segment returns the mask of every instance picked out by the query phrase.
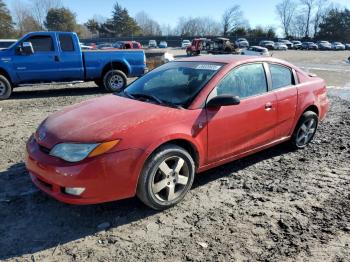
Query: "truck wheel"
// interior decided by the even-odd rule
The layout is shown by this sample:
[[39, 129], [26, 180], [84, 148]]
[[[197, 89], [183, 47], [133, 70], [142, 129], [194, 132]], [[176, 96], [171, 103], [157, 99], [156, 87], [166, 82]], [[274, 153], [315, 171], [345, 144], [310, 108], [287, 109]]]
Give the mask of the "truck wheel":
[[138, 198], [146, 205], [156, 210], [163, 210], [172, 207], [181, 201], [192, 186], [195, 173], [195, 164], [190, 154], [182, 148], [176, 145], [170, 144], [161, 147], [156, 151], [152, 155], [146, 162], [138, 182], [137, 193]]
[[105, 75], [103, 79], [104, 88], [109, 92], [120, 92], [125, 89], [125, 88], [127, 84], [127, 77], [122, 71], [118, 70], [109, 70]]
[[185, 52], [187, 53], [187, 56], [192, 56], [192, 52], [190, 51]]
[[4, 100], [9, 98], [12, 92], [12, 87], [10, 83], [7, 78], [1, 75], [0, 76], [0, 100]]
[[291, 144], [293, 148], [297, 149], [301, 149], [306, 147], [312, 140], [317, 130], [318, 124], [318, 118], [317, 114], [311, 111], [306, 111], [301, 117], [295, 129], [291, 139]]

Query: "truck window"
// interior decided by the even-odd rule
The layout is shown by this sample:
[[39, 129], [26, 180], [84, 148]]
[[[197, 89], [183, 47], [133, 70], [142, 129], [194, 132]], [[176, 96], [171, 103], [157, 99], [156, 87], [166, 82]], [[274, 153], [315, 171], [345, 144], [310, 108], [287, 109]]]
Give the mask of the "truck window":
[[61, 49], [64, 52], [74, 52], [74, 44], [71, 35], [65, 34], [61, 34], [60, 33], [59, 38]]
[[54, 47], [52, 38], [50, 37], [52, 36], [44, 35], [36, 35], [38, 36], [33, 36], [25, 40], [24, 42], [31, 42], [34, 50], [34, 52], [45, 52], [54, 51]]

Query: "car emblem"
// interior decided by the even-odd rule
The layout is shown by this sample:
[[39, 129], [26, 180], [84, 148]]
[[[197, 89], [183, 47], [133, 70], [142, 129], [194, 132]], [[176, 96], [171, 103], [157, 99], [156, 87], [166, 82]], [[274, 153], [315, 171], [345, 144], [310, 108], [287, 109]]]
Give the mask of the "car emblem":
[[46, 133], [44, 129], [41, 129], [39, 132], [38, 137], [40, 141], [44, 140], [46, 137]]

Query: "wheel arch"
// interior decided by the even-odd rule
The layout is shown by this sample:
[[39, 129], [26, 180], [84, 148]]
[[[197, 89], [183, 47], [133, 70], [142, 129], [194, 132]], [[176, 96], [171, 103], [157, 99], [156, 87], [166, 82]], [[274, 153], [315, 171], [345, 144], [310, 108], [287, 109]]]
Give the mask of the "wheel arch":
[[2, 75], [7, 78], [11, 85], [13, 85], [12, 79], [10, 75], [7, 71], [7, 70], [1, 67], [0, 68], [0, 75]]
[[123, 72], [127, 77], [130, 73], [131, 72], [130, 67], [126, 61], [112, 61], [108, 63], [103, 67], [101, 76], [103, 77], [109, 70], [119, 70]]

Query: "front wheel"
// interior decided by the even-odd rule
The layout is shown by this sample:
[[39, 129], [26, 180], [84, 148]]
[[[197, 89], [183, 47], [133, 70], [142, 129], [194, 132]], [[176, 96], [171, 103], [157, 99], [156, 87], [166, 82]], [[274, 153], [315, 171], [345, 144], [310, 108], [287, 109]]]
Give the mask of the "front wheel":
[[103, 84], [105, 89], [109, 92], [120, 92], [124, 90], [127, 84], [127, 77], [122, 71], [118, 70], [109, 70], [105, 75], [103, 79]]
[[0, 76], [0, 100], [4, 100], [9, 98], [11, 96], [12, 92], [12, 87], [10, 83], [7, 78], [1, 75]]
[[308, 111], [304, 113], [300, 119], [294, 132], [291, 139], [291, 143], [294, 148], [299, 149], [305, 148], [312, 140], [317, 130], [318, 124], [318, 118], [317, 114], [311, 111]]
[[172, 207], [182, 200], [190, 189], [193, 183], [195, 172], [195, 165], [192, 157], [187, 151], [180, 147], [175, 145], [169, 144], [162, 147], [158, 150], [149, 158], [144, 167], [138, 183], [137, 195], [142, 202], [148, 206], [156, 210], [163, 210]]

